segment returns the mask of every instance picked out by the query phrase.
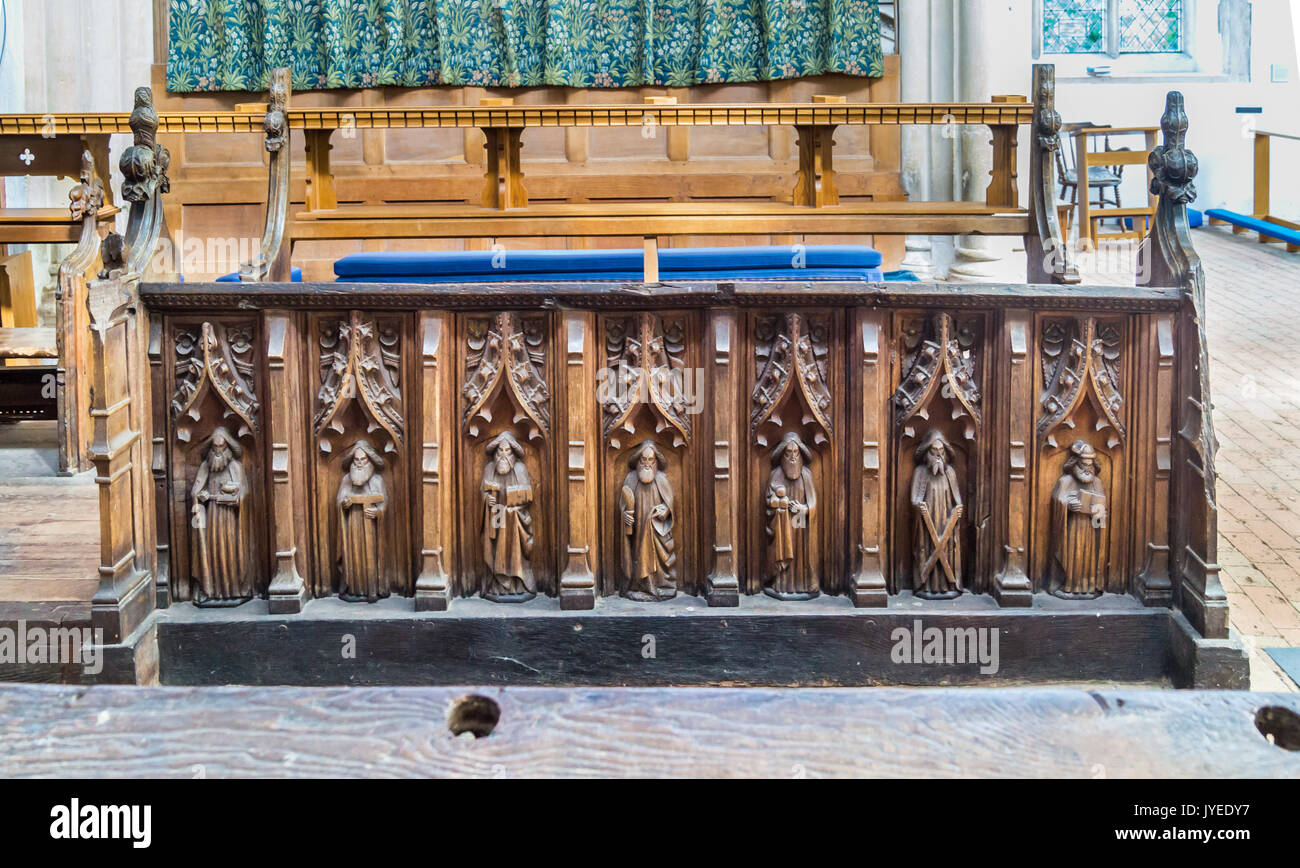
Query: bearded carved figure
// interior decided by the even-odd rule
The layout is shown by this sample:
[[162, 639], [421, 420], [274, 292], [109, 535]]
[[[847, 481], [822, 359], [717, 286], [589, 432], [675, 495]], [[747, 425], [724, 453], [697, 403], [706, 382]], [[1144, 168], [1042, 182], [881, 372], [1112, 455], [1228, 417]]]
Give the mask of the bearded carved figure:
[[1104, 567], [1101, 549], [1107, 514], [1105, 496], [1097, 473], [1096, 452], [1086, 441], [1076, 440], [1070, 448], [1062, 476], [1058, 480], [1051, 495], [1051, 538], [1048, 582], [1051, 594], [1068, 599], [1093, 598], [1100, 595], [1104, 588]]
[[389, 595], [388, 577], [385, 571], [384, 516], [386, 509], [386, 492], [383, 480], [379, 473], [384, 467], [384, 461], [368, 442], [362, 438], [345, 453], [345, 460], [350, 460], [349, 467], [340, 484], [337, 501], [340, 524], [342, 587], [339, 594], [343, 600], [373, 602]]
[[770, 456], [775, 466], [770, 475], [766, 492], [767, 534], [769, 541], [769, 567], [763, 592], [781, 600], [805, 600], [815, 598], [820, 592], [819, 578], [814, 566], [815, 559], [811, 550], [811, 519], [817, 507], [817, 497], [811, 471], [808, 466], [812, 454], [796, 432], [787, 432]]
[[673, 539], [674, 505], [671, 484], [665, 472], [667, 465], [666, 457], [655, 443], [647, 441], [637, 448], [629, 462], [630, 469], [620, 490], [616, 523], [621, 532], [621, 565], [626, 583], [623, 595], [632, 600], [652, 602], [669, 599], [676, 595], [675, 544]]
[[931, 430], [917, 448], [915, 455], [916, 467], [913, 473], [910, 500], [914, 515], [913, 535], [914, 595], [929, 599], [949, 599], [961, 594], [961, 537], [960, 524], [964, 509], [958, 477], [952, 465], [954, 454], [950, 443], [939, 430]]
[[486, 572], [482, 594], [485, 598], [499, 602], [522, 602], [532, 599], [537, 593], [531, 562], [534, 540], [530, 510], [534, 495], [532, 484], [525, 464], [523, 448], [511, 433], [504, 432], [488, 443], [486, 448], [489, 458], [480, 487], [483, 504], [483, 547]]
[[200, 465], [191, 491], [194, 564], [192, 570], [197, 585], [194, 596], [196, 605], [210, 607], [241, 605], [254, 595], [248, 567], [249, 559], [245, 547], [248, 542], [246, 506], [249, 494], [247, 479], [241, 462], [242, 448], [225, 427], [218, 427], [212, 434], [209, 447]]

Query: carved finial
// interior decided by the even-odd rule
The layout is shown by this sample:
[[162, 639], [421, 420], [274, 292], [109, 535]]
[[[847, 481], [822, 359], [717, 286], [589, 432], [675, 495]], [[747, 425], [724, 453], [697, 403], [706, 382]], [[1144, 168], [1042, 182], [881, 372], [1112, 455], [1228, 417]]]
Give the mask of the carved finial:
[[1188, 120], [1184, 107], [1184, 97], [1179, 91], [1170, 91], [1167, 95], [1165, 111], [1160, 121], [1164, 141], [1151, 152], [1148, 162], [1153, 175], [1150, 189], [1153, 194], [1163, 198], [1168, 197], [1177, 204], [1189, 204], [1195, 200], [1196, 192], [1193, 180], [1198, 171], [1198, 161], [1194, 154], [1185, 147]]
[[288, 132], [287, 108], [290, 89], [290, 71], [286, 68], [278, 68], [272, 71], [268, 97], [268, 109], [264, 119], [265, 147], [268, 152], [277, 153], [287, 141]]
[[1037, 74], [1037, 84], [1035, 99], [1038, 107], [1035, 133], [1041, 148], [1048, 151], [1056, 151], [1060, 146], [1059, 131], [1062, 123], [1060, 115], [1055, 109], [1055, 94], [1054, 67], [1044, 65], [1036, 68]]
[[96, 174], [94, 160], [89, 150], [84, 150], [82, 156], [82, 164], [79, 184], [73, 187], [69, 192], [71, 217], [75, 220], [83, 220], [86, 216], [97, 214], [104, 204], [104, 192], [102, 183]]
[[169, 192], [169, 181], [166, 174], [170, 160], [167, 150], [155, 143], [159, 121], [158, 115], [154, 108], [152, 92], [149, 87], [141, 87], [135, 91], [135, 107], [130, 117], [129, 123], [133, 133], [134, 143], [123, 154], [119, 165], [124, 177], [122, 193], [124, 199], [133, 202], [146, 202], [155, 192]]

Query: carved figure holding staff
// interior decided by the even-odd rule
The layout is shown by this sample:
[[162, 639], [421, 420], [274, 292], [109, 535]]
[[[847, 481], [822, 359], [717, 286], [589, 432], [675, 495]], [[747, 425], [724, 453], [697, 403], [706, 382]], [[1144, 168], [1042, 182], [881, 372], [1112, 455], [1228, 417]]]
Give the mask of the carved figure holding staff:
[[929, 599], [952, 599], [961, 594], [961, 537], [960, 524], [964, 509], [956, 472], [952, 466], [953, 449], [941, 431], [932, 428], [917, 448], [915, 455], [916, 465], [912, 478], [911, 503], [914, 513], [914, 578], [913, 589], [916, 596]]

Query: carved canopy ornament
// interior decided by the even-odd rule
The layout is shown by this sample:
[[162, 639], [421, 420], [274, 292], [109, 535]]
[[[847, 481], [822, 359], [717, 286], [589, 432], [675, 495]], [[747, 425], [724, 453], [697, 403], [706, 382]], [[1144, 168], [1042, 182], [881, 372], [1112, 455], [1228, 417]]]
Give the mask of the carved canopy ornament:
[[158, 192], [167, 193], [170, 189], [167, 173], [170, 157], [167, 149], [157, 144], [156, 137], [159, 118], [154, 108], [152, 92], [147, 86], [135, 89], [134, 109], [128, 121], [134, 136], [133, 145], [125, 150], [120, 161], [120, 168], [124, 177], [121, 196], [128, 201], [138, 203], [146, 202]]
[[649, 407], [656, 420], [656, 434], [671, 428], [674, 447], [689, 444], [692, 434], [685, 365], [685, 330], [682, 322], [674, 321], [666, 326], [660, 316], [649, 313], [642, 313], [621, 321], [609, 321], [606, 331], [607, 372], [612, 379], [605, 383], [604, 406], [604, 435], [611, 446], [621, 448], [621, 432], [635, 433], [635, 412], [643, 404]]
[[929, 405], [936, 394], [940, 393], [950, 399], [952, 420], [966, 419], [964, 435], [967, 440], [974, 439], [982, 422], [980, 403], [981, 397], [976, 380], [973, 332], [956, 327], [952, 315], [940, 312], [927, 321], [933, 336], [926, 338], [922, 329], [910, 337], [909, 354], [905, 357], [903, 378], [894, 395], [896, 425], [901, 427], [905, 436], [915, 436], [915, 430], [911, 422], [914, 418], [929, 419]]
[[[226, 328], [224, 340], [217, 337], [217, 331], [211, 323], [204, 321], [197, 335], [191, 330], [179, 330], [175, 338], [175, 390], [171, 401], [173, 419], [185, 418], [199, 422], [203, 396], [211, 389], [226, 409], [227, 417], [232, 414], [241, 421], [235, 436], [242, 437], [258, 431], [258, 414], [260, 405], [253, 388], [252, 335], [247, 327]], [[192, 433], [189, 424], [178, 424], [176, 433], [179, 441], [188, 442]]]
[[1098, 323], [1094, 317], [1083, 317], [1071, 323], [1050, 322], [1045, 326], [1042, 342], [1042, 365], [1045, 390], [1041, 399], [1043, 411], [1037, 425], [1039, 440], [1054, 448], [1060, 445], [1055, 438], [1058, 427], [1074, 428], [1073, 415], [1085, 396], [1090, 397], [1098, 412], [1097, 430], [1107, 429], [1108, 445], [1111, 449], [1120, 444], [1127, 434], [1120, 416], [1124, 402], [1118, 388], [1120, 372], [1119, 363], [1121, 336], [1115, 327]]
[[1188, 204], [1195, 200], [1196, 192], [1193, 181], [1198, 171], [1198, 161], [1194, 154], [1186, 148], [1186, 134], [1189, 122], [1184, 107], [1184, 96], [1175, 90], [1167, 94], [1167, 106], [1161, 120], [1163, 142], [1152, 150], [1147, 161], [1153, 174], [1150, 189], [1153, 194], [1179, 204]]
[[503, 388], [516, 411], [512, 422], [527, 422], [529, 439], [549, 438], [551, 424], [550, 395], [543, 374], [545, 367], [544, 332], [537, 328], [529, 327], [516, 312], [501, 312], [485, 323], [481, 320], [470, 324], [466, 365], [466, 382], [461, 390], [467, 401], [462, 428], [472, 436], [480, 435], [479, 418], [490, 423], [493, 418], [490, 408]]
[[392, 452], [402, 441], [404, 421], [402, 415], [398, 373], [400, 361], [397, 333], [380, 329], [375, 320], [358, 311], [352, 311], [348, 321], [323, 330], [320, 338], [322, 383], [318, 396], [319, 410], [314, 421], [314, 428], [322, 452], [331, 452], [330, 440], [322, 434], [328, 429], [341, 434], [346, 432], [341, 420], [342, 412], [353, 400], [357, 401], [367, 421], [366, 434], [381, 430], [389, 436], [383, 451]]
[[761, 427], [769, 421], [782, 428], [784, 422], [778, 414], [796, 383], [805, 409], [801, 424], [816, 424], [813, 442], [819, 445], [829, 442], [832, 434], [831, 397], [826, 382], [825, 361], [828, 351], [823, 337], [816, 337], [802, 313], [788, 313], [777, 322], [776, 329], [768, 341], [760, 332], [756, 351], [760, 357], [767, 354], [752, 394], [751, 432], [759, 446], [767, 446], [769, 442]]
[[86, 149], [82, 154], [80, 178], [80, 182], [69, 191], [70, 211], [73, 220], [83, 220], [89, 216], [96, 215], [103, 206], [105, 197], [102, 181], [96, 175], [93, 155]]

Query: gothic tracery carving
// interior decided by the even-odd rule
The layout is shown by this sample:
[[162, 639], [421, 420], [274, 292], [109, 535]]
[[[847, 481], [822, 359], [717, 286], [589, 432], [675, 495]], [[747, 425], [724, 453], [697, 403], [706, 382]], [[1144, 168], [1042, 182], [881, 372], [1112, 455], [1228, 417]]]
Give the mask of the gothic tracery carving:
[[905, 330], [903, 337], [904, 358], [902, 379], [894, 395], [896, 422], [907, 437], [916, 435], [913, 418], [929, 419], [929, 405], [936, 394], [940, 393], [950, 399], [952, 419], [965, 421], [965, 439], [974, 439], [982, 422], [980, 390], [977, 381], [975, 347], [977, 329], [955, 320], [951, 314], [939, 313]]
[[606, 379], [601, 397], [604, 408], [604, 433], [607, 441], [613, 448], [621, 448], [621, 432], [635, 433], [635, 413], [643, 405], [647, 406], [655, 419], [657, 434], [671, 428], [674, 447], [689, 444], [691, 437], [690, 398], [686, 367], [686, 324], [679, 319], [667, 319], [651, 313], [641, 313], [622, 320], [612, 319], [606, 325]]
[[258, 417], [260, 405], [254, 390], [254, 367], [252, 330], [246, 325], [220, 328], [205, 320], [196, 331], [192, 328], [179, 329], [175, 336], [175, 351], [176, 355], [172, 415], [177, 420], [176, 435], [181, 442], [189, 442], [192, 436], [192, 425], [187, 420], [198, 422], [201, 417], [203, 397], [211, 390], [222, 404], [225, 417], [235, 416], [240, 424], [234, 433], [236, 438], [257, 432], [259, 427]]
[[527, 422], [529, 440], [549, 438], [551, 426], [550, 393], [544, 377], [546, 361], [545, 332], [541, 321], [522, 317], [515, 312], [501, 312], [489, 319], [474, 319], [468, 325], [468, 353], [466, 359], [466, 377], [462, 392], [467, 401], [463, 422], [464, 430], [473, 437], [480, 434], [480, 420], [490, 423], [493, 419], [492, 408], [498, 395], [505, 391], [515, 411], [513, 422]]
[[1098, 412], [1097, 429], [1106, 431], [1109, 448], [1113, 448], [1122, 442], [1127, 433], [1121, 418], [1123, 399], [1119, 390], [1121, 334], [1113, 324], [1099, 322], [1092, 316], [1071, 321], [1049, 321], [1044, 327], [1041, 344], [1044, 391], [1041, 400], [1043, 411], [1037, 426], [1039, 439], [1051, 447], [1059, 446], [1055, 436], [1059, 427], [1074, 428], [1073, 415], [1086, 396]]
[[381, 327], [372, 316], [353, 310], [348, 320], [323, 325], [319, 340], [320, 352], [321, 386], [318, 395], [319, 409], [314, 420], [314, 428], [322, 452], [332, 451], [329, 438], [324, 435], [327, 429], [342, 434], [346, 431], [340, 418], [345, 408], [355, 400], [366, 418], [368, 434], [380, 429], [389, 436], [383, 450], [391, 453], [403, 438], [403, 419], [399, 376], [400, 362], [399, 336], [395, 330]]
[[802, 313], [788, 313], [782, 316], [766, 317], [758, 321], [755, 337], [755, 350], [760, 370], [751, 398], [751, 433], [759, 446], [768, 446], [768, 440], [764, 425], [770, 422], [780, 429], [786, 426], [781, 414], [787, 402], [796, 392], [803, 410], [799, 423], [814, 426], [812, 441], [818, 445], [829, 443], [833, 431], [831, 408], [832, 402], [827, 383], [826, 363], [829, 352], [826, 330], [823, 324], [810, 322]]

